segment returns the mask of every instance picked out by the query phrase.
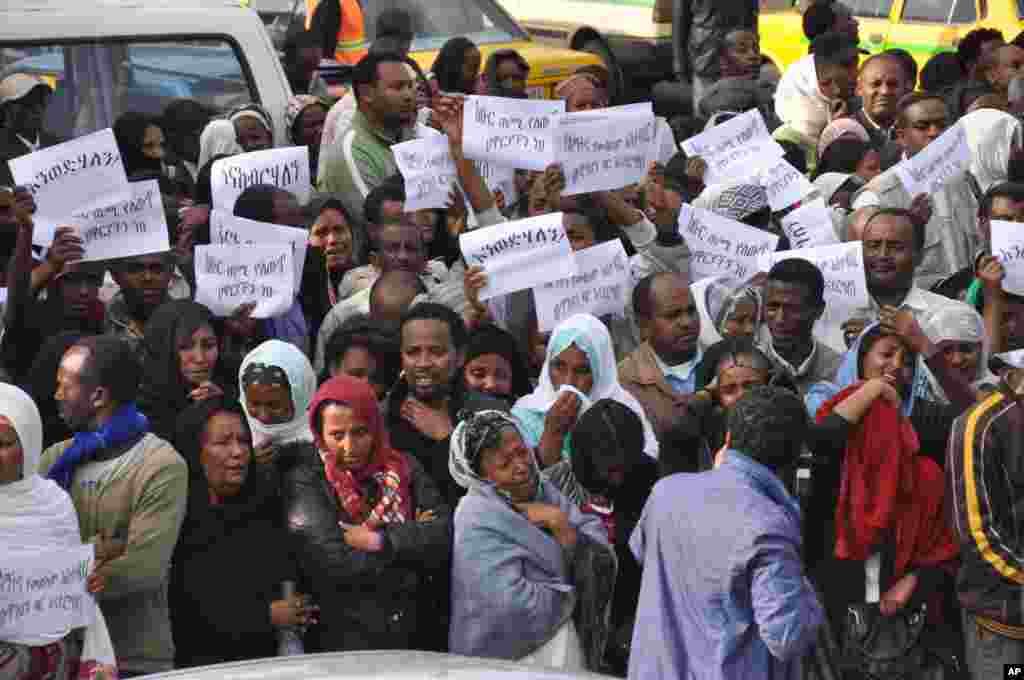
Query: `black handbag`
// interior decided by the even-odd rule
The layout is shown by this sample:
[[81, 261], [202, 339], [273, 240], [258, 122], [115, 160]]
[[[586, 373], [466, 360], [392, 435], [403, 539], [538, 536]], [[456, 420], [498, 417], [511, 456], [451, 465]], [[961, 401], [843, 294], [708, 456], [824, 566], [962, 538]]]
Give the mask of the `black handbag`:
[[861, 603], [848, 606], [843, 642], [842, 668], [844, 678], [862, 678], [866, 680], [955, 680], [964, 676], [964, 670], [955, 654], [943, 653], [927, 643], [928, 634], [926, 629], [927, 609], [925, 605], [906, 609], [890, 616], [882, 616], [878, 603]]

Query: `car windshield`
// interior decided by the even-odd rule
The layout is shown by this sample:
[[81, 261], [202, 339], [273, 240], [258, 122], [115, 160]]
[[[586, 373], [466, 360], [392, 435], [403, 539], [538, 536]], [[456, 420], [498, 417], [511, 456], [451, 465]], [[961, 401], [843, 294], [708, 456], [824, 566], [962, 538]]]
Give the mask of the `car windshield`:
[[[492, 0], [378, 0], [363, 3], [365, 29], [368, 42], [374, 40], [378, 16], [388, 10], [399, 10], [407, 12], [411, 18], [415, 33], [411, 51], [427, 51], [440, 49], [450, 38], [463, 35], [478, 45], [509, 42], [526, 38], [526, 34], [505, 11]], [[293, 25], [304, 22], [305, 2], [299, 2], [296, 7], [297, 17]]]
[[62, 138], [70, 138], [110, 126], [119, 115], [129, 111], [158, 115], [175, 99], [192, 99], [218, 112], [255, 100], [255, 89], [247, 75], [237, 50], [222, 38], [152, 42], [113, 41], [97, 43], [18, 44], [0, 43], [0, 78], [17, 72], [42, 77], [55, 91], [47, 108], [44, 128]]

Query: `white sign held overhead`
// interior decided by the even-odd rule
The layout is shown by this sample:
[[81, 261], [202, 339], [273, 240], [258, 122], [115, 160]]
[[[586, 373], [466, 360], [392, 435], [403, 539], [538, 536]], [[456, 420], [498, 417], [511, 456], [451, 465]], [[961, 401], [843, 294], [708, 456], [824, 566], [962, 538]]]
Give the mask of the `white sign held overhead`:
[[450, 194], [457, 179], [457, 170], [451, 155], [447, 136], [430, 136], [401, 143], [391, 147], [396, 163], [404, 179], [406, 188], [405, 211], [443, 208], [448, 205]]
[[598, 317], [607, 314], [621, 315], [627, 304], [630, 291], [630, 270], [629, 259], [620, 240], [616, 239], [575, 252], [578, 274], [546, 283], [534, 288], [533, 292], [540, 333], [550, 332], [559, 323], [575, 313], [588, 313]]
[[566, 183], [563, 196], [617, 189], [640, 182], [646, 173], [648, 159], [653, 156], [657, 129], [654, 117], [628, 117], [622, 115], [559, 126], [555, 137], [556, 161], [562, 167]]
[[781, 227], [788, 238], [792, 249], [801, 249], [817, 246], [834, 244], [838, 242], [833, 225], [830, 212], [821, 198], [817, 198], [784, 215], [781, 220]]
[[238, 217], [221, 210], [213, 209], [210, 215], [210, 225], [211, 245], [259, 245], [286, 244], [290, 246], [293, 256], [296, 292], [300, 289], [308, 245], [309, 232], [304, 229], [261, 222]]
[[254, 318], [270, 318], [282, 315], [290, 308], [294, 300], [294, 266], [291, 248], [284, 244], [272, 245], [249, 245], [243, 248], [232, 245], [219, 245], [197, 246], [195, 250], [196, 302], [206, 306], [217, 316], [230, 317], [242, 304], [257, 303], [251, 315]]
[[312, 190], [308, 147], [297, 146], [259, 151], [235, 155], [214, 162], [211, 172], [213, 207], [232, 212], [237, 199], [248, 187], [264, 184], [272, 185], [293, 193], [300, 204], [308, 204]]
[[128, 199], [132, 194], [113, 131], [109, 128], [8, 161], [8, 165], [16, 185], [24, 186], [33, 194], [37, 207], [33, 240], [37, 245], [50, 246], [57, 228], [84, 206], [93, 206], [105, 202], [109, 205]]
[[550, 213], [539, 216], [502, 224], [461, 234], [459, 239], [461, 251], [468, 267], [483, 266], [487, 276], [488, 285], [480, 291], [480, 299], [484, 300], [533, 287], [576, 272], [576, 262], [563, 226], [562, 213]]
[[758, 171], [756, 176], [758, 183], [765, 191], [772, 212], [779, 212], [798, 202], [812, 192], [814, 187], [811, 183], [798, 169], [794, 167], [783, 158], [777, 158], [768, 163]]
[[784, 150], [770, 135], [759, 110], [752, 109], [682, 142], [681, 147], [689, 157], [699, 156], [708, 164], [704, 180], [706, 185], [718, 184], [731, 177], [749, 175], [751, 167], [768, 165], [772, 160], [784, 156]]
[[93, 624], [97, 603], [87, 591], [86, 582], [92, 568], [95, 547], [91, 544], [73, 547], [26, 553], [6, 549], [0, 569], [0, 638], [4, 640], [52, 635], [53, 631], [86, 627]]
[[541, 171], [553, 163], [555, 159], [553, 136], [558, 117], [565, 112], [565, 101], [558, 101], [505, 98], [473, 95], [467, 98], [464, 108], [463, 127], [463, 147], [466, 157], [473, 160], [493, 161], [509, 167]]
[[893, 168], [911, 198], [920, 194], [933, 194], [940, 190], [945, 183], [957, 175], [969, 169], [971, 157], [965, 129], [962, 124], [958, 123], [947, 129], [943, 134], [912, 157], [902, 161]]
[[1024, 295], [1024, 228], [1018, 223], [999, 220], [991, 220], [991, 242], [993, 254], [1003, 265], [1005, 272], [1002, 288], [1006, 292], [1017, 295]]
[[778, 236], [702, 209], [683, 204], [679, 215], [678, 230], [691, 252], [691, 274], [693, 281], [716, 276], [723, 276], [736, 281], [747, 281], [758, 272], [758, 262], [760, 257], [775, 251], [779, 240]]
[[124, 200], [109, 204], [104, 201], [99, 205], [78, 212], [71, 218], [83, 242], [85, 252], [82, 259], [87, 261], [104, 260], [170, 251], [168, 227], [157, 179], [129, 184], [131, 194]]

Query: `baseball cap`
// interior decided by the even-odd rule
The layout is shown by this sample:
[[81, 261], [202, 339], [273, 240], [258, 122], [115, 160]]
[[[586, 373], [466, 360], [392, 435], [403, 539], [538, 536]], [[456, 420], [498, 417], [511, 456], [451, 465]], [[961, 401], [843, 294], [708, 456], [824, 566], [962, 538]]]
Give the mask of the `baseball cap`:
[[48, 83], [38, 77], [23, 73], [16, 73], [6, 77], [0, 81], [0, 105], [13, 101], [20, 100], [39, 87], [45, 88], [48, 93], [52, 91]]

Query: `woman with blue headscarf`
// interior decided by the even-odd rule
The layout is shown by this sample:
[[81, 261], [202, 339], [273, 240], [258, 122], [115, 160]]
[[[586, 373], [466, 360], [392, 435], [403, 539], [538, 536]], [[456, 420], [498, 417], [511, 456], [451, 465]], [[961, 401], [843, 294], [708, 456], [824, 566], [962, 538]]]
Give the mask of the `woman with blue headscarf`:
[[610, 333], [603, 322], [590, 314], [577, 314], [558, 324], [553, 331], [547, 345], [546, 358], [535, 390], [515, 403], [511, 413], [518, 421], [528, 444], [537, 449], [542, 467], [547, 467], [560, 461], [570, 459], [572, 450], [570, 432], [580, 416], [594, 403], [603, 399], [613, 399], [632, 409], [642, 419], [645, 437], [644, 452], [652, 458], [658, 458], [658, 445], [652, 428], [639, 402], [621, 386]]

